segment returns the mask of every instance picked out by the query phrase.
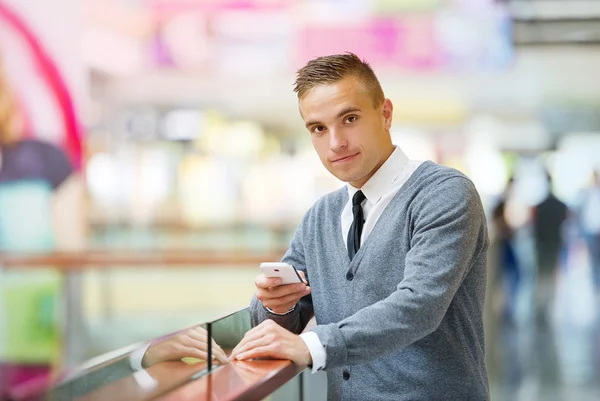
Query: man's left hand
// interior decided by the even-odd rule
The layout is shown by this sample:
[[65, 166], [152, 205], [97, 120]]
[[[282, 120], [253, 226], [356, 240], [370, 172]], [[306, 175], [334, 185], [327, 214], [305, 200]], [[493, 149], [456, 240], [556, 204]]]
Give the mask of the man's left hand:
[[242, 340], [234, 349], [231, 354], [231, 359], [244, 360], [256, 358], [287, 359], [292, 361], [296, 364], [302, 366], [307, 366], [312, 364], [312, 359], [309, 351], [305, 343], [300, 336], [292, 333], [271, 320], [266, 320], [248, 332], [247, 332]]

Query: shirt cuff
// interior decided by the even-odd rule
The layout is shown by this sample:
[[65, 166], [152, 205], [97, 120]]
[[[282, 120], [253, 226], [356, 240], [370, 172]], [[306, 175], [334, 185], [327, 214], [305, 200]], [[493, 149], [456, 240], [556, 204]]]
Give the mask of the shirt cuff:
[[296, 306], [297, 305], [295, 305], [291, 307], [287, 312], [281, 313], [274, 312], [273, 310], [265, 306], [265, 309], [270, 313], [279, 316], [283, 316], [288, 314], [294, 311]]
[[142, 371], [137, 371], [132, 375], [140, 388], [146, 391], [150, 391], [155, 389], [158, 385], [158, 381], [149, 374], [147, 370], [140, 370]]
[[135, 371], [139, 371], [144, 370], [142, 363], [143, 358], [151, 343], [148, 343], [130, 353], [129, 360], [131, 368]]
[[315, 373], [324, 369], [326, 365], [326, 353], [325, 348], [322, 344], [318, 336], [315, 332], [310, 331], [305, 333], [300, 334], [300, 336], [305, 343], [311, 355], [312, 359], [312, 373]]

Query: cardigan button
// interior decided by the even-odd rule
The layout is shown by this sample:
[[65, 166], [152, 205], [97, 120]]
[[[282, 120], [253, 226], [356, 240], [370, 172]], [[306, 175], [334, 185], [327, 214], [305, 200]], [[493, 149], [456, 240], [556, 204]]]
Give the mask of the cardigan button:
[[349, 281], [352, 281], [354, 277], [354, 274], [350, 272], [349, 271], [346, 275], [346, 279]]
[[350, 376], [350, 373], [346, 370], [344, 370], [343, 373], [343, 379], [345, 380], [349, 380]]

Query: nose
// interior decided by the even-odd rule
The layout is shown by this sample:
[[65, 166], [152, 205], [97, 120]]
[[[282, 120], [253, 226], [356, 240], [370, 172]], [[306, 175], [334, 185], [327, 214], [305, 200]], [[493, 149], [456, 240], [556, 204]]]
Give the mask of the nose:
[[347, 140], [343, 134], [342, 130], [334, 129], [330, 129], [329, 142], [330, 150], [337, 153], [341, 150], [345, 149], [347, 146]]

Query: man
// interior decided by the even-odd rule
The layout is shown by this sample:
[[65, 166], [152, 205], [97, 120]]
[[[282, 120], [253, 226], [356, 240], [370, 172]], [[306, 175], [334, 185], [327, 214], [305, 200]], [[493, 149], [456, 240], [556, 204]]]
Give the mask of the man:
[[560, 254], [564, 244], [562, 232], [564, 223], [568, 217], [568, 206], [555, 196], [552, 186], [552, 178], [547, 171], [545, 175], [548, 190], [548, 194], [542, 201], [533, 208], [533, 229], [537, 270], [536, 307], [537, 318], [544, 324], [549, 323], [551, 308], [551, 302], [555, 294], [556, 271], [559, 265]]
[[[484, 358], [483, 310], [486, 278], [486, 253], [489, 242], [484, 214], [479, 197], [471, 181], [460, 172], [428, 162], [409, 161], [400, 149], [392, 144], [390, 134], [393, 110], [392, 102], [386, 98], [371, 67], [352, 53], [316, 58], [298, 71], [295, 89], [298, 95], [300, 112], [322, 163], [337, 178], [348, 183], [347, 187], [324, 196], [305, 214], [283, 259], [301, 271], [309, 284], [280, 285], [279, 279], [259, 275], [255, 281], [257, 292], [251, 303], [254, 325], [230, 356], [239, 360], [255, 358], [285, 358], [301, 365], [312, 365], [313, 371], [325, 369], [328, 376], [328, 398], [334, 400], [489, 400], [488, 382]], [[318, 325], [311, 331], [298, 336], [313, 314]]]

